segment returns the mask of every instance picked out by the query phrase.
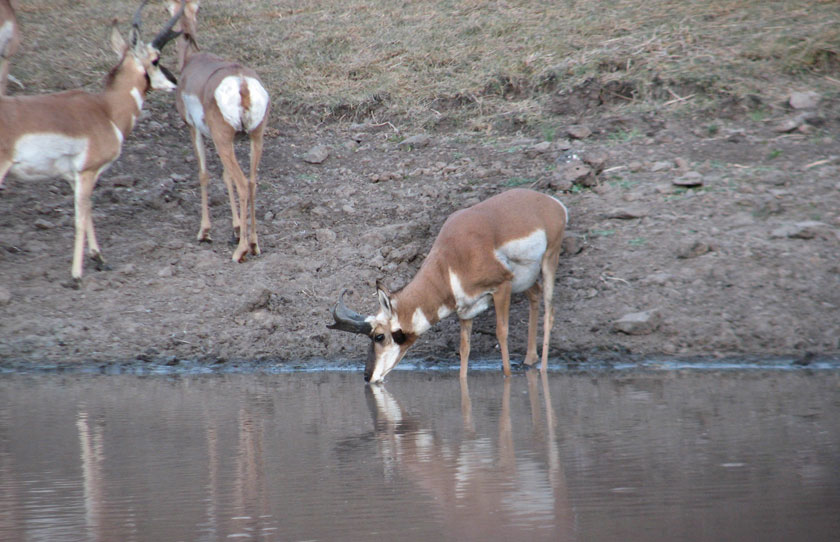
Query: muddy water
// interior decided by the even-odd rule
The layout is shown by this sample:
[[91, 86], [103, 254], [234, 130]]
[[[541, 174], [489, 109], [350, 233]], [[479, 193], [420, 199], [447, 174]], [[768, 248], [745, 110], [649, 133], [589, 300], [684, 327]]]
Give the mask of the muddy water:
[[472, 373], [465, 388], [452, 373], [395, 371], [385, 387], [366, 387], [357, 372], [184, 376], [0, 375], [0, 540], [62, 541], [293, 540], [663, 540], [836, 540], [840, 529], [840, 371], [705, 371], [682, 371], [522, 374], [505, 381], [496, 371]]

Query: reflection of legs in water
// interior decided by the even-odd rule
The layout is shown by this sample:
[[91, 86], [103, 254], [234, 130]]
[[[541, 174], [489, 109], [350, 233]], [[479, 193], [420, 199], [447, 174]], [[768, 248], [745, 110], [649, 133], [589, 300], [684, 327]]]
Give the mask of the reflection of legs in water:
[[468, 381], [465, 377], [460, 379], [461, 399], [461, 411], [463, 426], [466, 436], [470, 438], [475, 438], [475, 428], [472, 416], [472, 405], [469, 393]]

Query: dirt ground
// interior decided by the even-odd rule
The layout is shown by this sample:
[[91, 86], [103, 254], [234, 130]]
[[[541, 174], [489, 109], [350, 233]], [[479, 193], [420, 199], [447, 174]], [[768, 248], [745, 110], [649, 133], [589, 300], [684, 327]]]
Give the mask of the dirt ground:
[[[0, 198], [0, 365], [7, 368], [27, 366], [153, 364], [315, 363], [362, 364], [368, 340], [328, 329], [331, 307], [344, 287], [351, 289], [347, 304], [366, 314], [377, 309], [373, 283], [380, 277], [394, 289], [409, 281], [448, 214], [514, 186], [530, 186], [561, 198], [570, 209], [569, 238], [556, 281], [556, 322], [551, 341], [553, 363], [668, 357], [781, 356], [799, 362], [840, 353], [840, 109], [836, 97], [827, 97], [805, 116], [779, 103], [763, 118], [735, 109], [684, 115], [667, 108], [643, 115], [568, 101], [555, 118], [583, 139], [568, 138], [564, 131], [540, 135], [512, 126], [487, 133], [439, 131], [413, 145], [399, 145], [409, 134], [388, 123], [299, 125], [277, 120], [270, 128], [260, 172], [257, 209], [261, 255], [241, 264], [232, 263], [230, 214], [218, 159], [212, 157], [211, 209], [213, 244], [196, 242], [200, 213], [195, 159], [170, 95], [154, 95], [114, 166], [102, 176], [94, 194], [94, 223], [109, 270], [96, 270], [88, 260], [81, 289], [68, 289], [73, 239], [72, 188], [62, 180], [26, 183], [9, 177]], [[457, 320], [450, 317], [422, 336], [407, 358], [456, 362], [458, 342]], [[475, 320], [473, 358], [497, 359], [492, 309]], [[515, 359], [524, 355], [527, 302], [522, 295], [512, 305], [511, 348]], [[573, 185], [567, 165], [577, 157], [588, 160], [599, 173], [594, 186]], [[622, 315], [653, 310], [648, 326], [626, 333], [614, 325]], [[329, 154], [322, 163], [307, 163], [307, 153], [318, 145]], [[793, 119], [800, 129], [783, 133], [778, 124]], [[238, 155], [247, 157], [247, 143], [242, 141]]]

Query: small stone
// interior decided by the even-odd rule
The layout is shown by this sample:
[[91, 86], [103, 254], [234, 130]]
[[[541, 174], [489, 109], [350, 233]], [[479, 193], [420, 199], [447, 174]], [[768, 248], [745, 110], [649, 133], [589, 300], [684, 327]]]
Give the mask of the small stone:
[[398, 143], [398, 148], [422, 148], [428, 146], [431, 140], [430, 136], [423, 134], [416, 134], [418, 135], [411, 136], [405, 139]]
[[11, 292], [7, 288], [0, 287], [0, 306], [8, 305], [11, 302], [12, 296]]
[[643, 163], [641, 161], [635, 160], [631, 161], [628, 165], [628, 169], [632, 172], [637, 172], [641, 171], [643, 167]]
[[619, 319], [613, 322], [613, 330], [630, 335], [645, 335], [653, 333], [659, 326], [661, 322], [661, 316], [657, 310], [650, 310], [646, 311], [626, 314]]
[[775, 132], [780, 133], [787, 133], [796, 130], [803, 125], [806, 119], [805, 115], [798, 115], [798, 116], [791, 118], [786, 119], [782, 121], [773, 128]]
[[651, 170], [653, 172], [667, 171], [673, 168], [672, 162], [668, 161], [657, 161], [652, 165]]
[[133, 187], [136, 183], [135, 178], [131, 175], [119, 175], [115, 176], [110, 180], [112, 185], [116, 187]]
[[568, 127], [567, 132], [570, 138], [575, 139], [585, 139], [592, 135], [592, 131], [589, 127], [582, 125], [573, 125]]
[[814, 91], [806, 91], [804, 92], [794, 92], [790, 95], [789, 104], [793, 109], [811, 109], [816, 108], [819, 103], [821, 97], [820, 94]]
[[689, 168], [688, 161], [684, 158], [679, 157], [675, 158], [674, 163], [678, 171], [683, 174], [689, 172]]
[[581, 252], [584, 247], [584, 242], [583, 237], [575, 233], [567, 232], [564, 237], [562, 243], [562, 250], [564, 255], [575, 255]]
[[531, 146], [525, 150], [525, 155], [531, 158], [544, 154], [550, 151], [552, 146], [551, 142], [547, 141], [544, 141]]
[[600, 174], [605, 168], [608, 158], [606, 153], [602, 151], [588, 151], [583, 154], [582, 158], [585, 163], [591, 167], [595, 175]]
[[677, 252], [677, 257], [681, 259], [688, 259], [698, 257], [713, 250], [713, 246], [708, 243], [701, 241], [694, 241], [679, 248]]
[[698, 172], [694, 171], [690, 171], [685, 174], [672, 180], [672, 184], [678, 186], [690, 188], [691, 187], [697, 187], [703, 185], [703, 176]]
[[166, 278], [171, 277], [174, 275], [173, 270], [171, 266], [167, 265], [158, 271], [157, 275], [161, 278]]
[[805, 221], [796, 223], [782, 225], [771, 232], [771, 238], [785, 238], [808, 239], [812, 239], [818, 236], [824, 236], [828, 234], [830, 227], [825, 223], [817, 221]]
[[315, 235], [318, 242], [323, 245], [328, 245], [334, 243], [338, 235], [332, 230], [325, 228], [323, 228], [316, 230]]
[[647, 212], [643, 209], [639, 208], [616, 208], [606, 213], [606, 218], [611, 219], [627, 220], [630, 219], [638, 219], [647, 216]]
[[39, 218], [34, 221], [34, 226], [39, 229], [44, 230], [49, 230], [54, 228], [56, 226], [52, 222]]
[[596, 184], [594, 175], [591, 168], [579, 160], [573, 160], [559, 167], [558, 171], [561, 176], [561, 178], [574, 184], [580, 184], [584, 186], [592, 186]]
[[301, 157], [303, 161], [312, 164], [321, 164], [329, 157], [330, 153], [329, 149], [324, 145], [316, 145], [310, 149]]

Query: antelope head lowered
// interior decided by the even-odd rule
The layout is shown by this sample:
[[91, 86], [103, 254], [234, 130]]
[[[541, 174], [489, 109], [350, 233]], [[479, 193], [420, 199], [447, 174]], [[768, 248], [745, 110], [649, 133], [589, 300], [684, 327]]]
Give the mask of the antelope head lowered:
[[29, 96], [0, 96], [0, 188], [7, 173], [24, 181], [40, 180], [61, 177], [69, 181], [74, 188], [75, 232], [72, 270], [73, 286], [81, 280], [84, 248], [87, 241], [89, 255], [100, 265], [104, 264], [96, 239], [91, 213], [91, 194], [100, 175], [119, 157], [123, 141], [133, 127], [142, 107], [147, 92], [151, 89], [174, 90], [176, 85], [171, 75], [159, 64], [160, 52], [165, 43], [176, 36], [172, 29], [181, 12], [172, 17], [160, 33], [149, 44], [140, 40], [141, 11], [145, 4], [145, 0], [136, 11], [127, 44], [114, 24], [111, 36], [111, 46], [121, 60], [106, 77], [104, 91], [95, 94], [79, 90]]
[[[501, 350], [504, 375], [511, 375], [507, 339], [511, 293], [525, 292], [530, 302], [527, 351], [524, 363], [530, 366], [538, 360], [536, 347], [539, 303], [541, 290], [544, 306], [541, 370], [546, 370], [553, 315], [552, 302], [555, 275], [568, 216], [567, 208], [557, 199], [532, 190], [514, 189], [452, 214], [446, 221], [416, 276], [401, 290], [393, 293], [377, 282], [380, 310], [376, 315], [364, 316], [346, 307], [342, 293], [332, 312], [335, 322], [330, 328], [370, 336], [371, 343], [365, 369], [365, 380], [373, 383], [380, 382], [395, 367], [418, 337], [443, 318], [455, 312], [460, 321], [460, 377], [466, 377], [470, 348], [470, 335], [473, 318], [493, 304], [496, 312], [496, 334]], [[542, 288], [537, 281], [541, 272]]]

